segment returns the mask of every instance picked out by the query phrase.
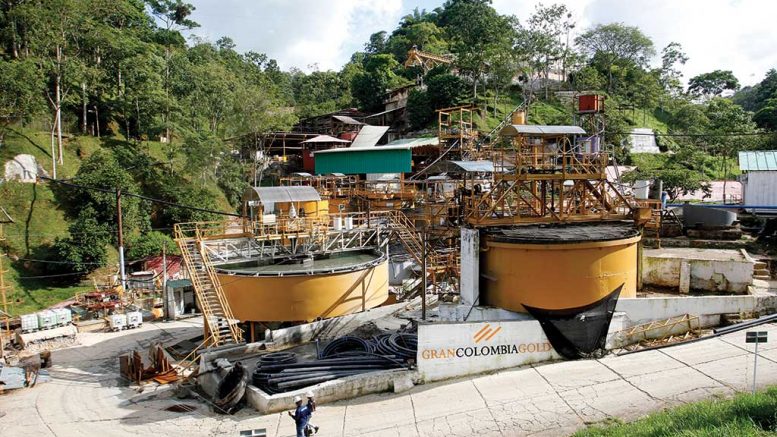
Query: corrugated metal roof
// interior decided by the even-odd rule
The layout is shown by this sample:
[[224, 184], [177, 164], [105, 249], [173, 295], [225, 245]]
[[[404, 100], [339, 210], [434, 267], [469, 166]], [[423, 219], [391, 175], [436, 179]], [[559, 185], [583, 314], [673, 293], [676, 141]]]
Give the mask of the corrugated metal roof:
[[365, 124], [352, 118], [347, 116], [337, 115], [333, 115], [332, 117], [345, 124], [354, 125], [360, 125]]
[[278, 203], [308, 201], [321, 201], [319, 193], [312, 186], [278, 186], [274, 187], [250, 187], [244, 192], [243, 201], [253, 201], [257, 200], [263, 203]]
[[412, 138], [400, 139], [389, 142], [386, 146], [408, 145], [414, 147], [424, 146], [431, 145], [439, 145], [439, 137], [429, 137], [427, 138]]
[[314, 154], [316, 171], [323, 174], [330, 173], [359, 174], [366, 173], [405, 173], [412, 171], [412, 157], [410, 146], [397, 146], [385, 147], [359, 148], [348, 148], [318, 152]]
[[176, 289], [181, 288], [188, 287], [192, 287], [192, 283], [190, 279], [181, 279], [177, 280], [168, 280], [167, 283], [168, 288]]
[[485, 160], [473, 161], [455, 161], [449, 160], [447, 161], [441, 161], [436, 163], [429, 168], [426, 172], [433, 173], [451, 173], [480, 172], [494, 172], [495, 170], [494, 164], [490, 161]]
[[303, 143], [349, 143], [350, 141], [333, 137], [328, 135], [319, 135], [312, 138], [301, 142]]
[[409, 150], [414, 146], [406, 145], [399, 145], [395, 146], [383, 145], [385, 146], [365, 147], [353, 147], [330, 149], [318, 151], [313, 152], [314, 156], [324, 154], [349, 153], [369, 152], [379, 150]]
[[536, 125], [509, 125], [501, 130], [500, 135], [505, 136], [547, 136], [570, 135], [578, 135], [587, 133], [581, 127], [577, 126]]
[[375, 146], [384, 134], [388, 131], [389, 127], [387, 126], [380, 126], [364, 125], [361, 129], [352, 143], [350, 147], [353, 148], [370, 148]]
[[768, 151], [739, 151], [739, 167], [741, 171], [777, 171], [777, 150], [772, 150]]

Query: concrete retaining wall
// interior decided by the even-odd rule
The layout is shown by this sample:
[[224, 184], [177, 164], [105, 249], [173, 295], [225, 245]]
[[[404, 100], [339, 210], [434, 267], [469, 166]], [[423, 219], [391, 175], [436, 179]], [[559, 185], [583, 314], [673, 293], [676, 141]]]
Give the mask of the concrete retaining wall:
[[418, 372], [422, 381], [432, 381], [512, 367], [560, 358], [548, 341], [539, 323], [535, 320], [522, 321], [442, 323], [418, 324]]
[[643, 284], [655, 286], [677, 288], [682, 292], [686, 293], [690, 290], [722, 291], [736, 293], [746, 293], [752, 281], [754, 262], [741, 252], [733, 250], [714, 250], [715, 257], [711, 256], [714, 252], [696, 249], [664, 249], [652, 250], [646, 249], [643, 253], [643, 267], [642, 274]]
[[406, 386], [409, 378], [413, 382], [417, 380], [417, 376], [414, 372], [403, 369], [395, 369], [352, 376], [285, 393], [270, 395], [251, 385], [246, 388], [246, 399], [248, 404], [261, 413], [266, 414], [282, 411], [292, 410], [296, 407], [292, 399], [297, 395], [304, 397], [306, 392], [312, 391], [318, 403], [324, 403], [353, 398], [369, 394], [390, 391], [401, 386]]

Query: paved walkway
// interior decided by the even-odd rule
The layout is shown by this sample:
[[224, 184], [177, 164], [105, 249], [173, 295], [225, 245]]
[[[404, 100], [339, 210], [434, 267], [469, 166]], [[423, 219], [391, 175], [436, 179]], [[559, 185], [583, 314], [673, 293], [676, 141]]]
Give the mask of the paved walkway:
[[[567, 435], [588, 424], [612, 417], [631, 420], [668, 406], [751, 389], [753, 360], [752, 345], [744, 345], [744, 331], [692, 344], [618, 357], [546, 364], [453, 381], [418, 386], [403, 394], [380, 394], [320, 406], [313, 421], [322, 428], [318, 436], [464, 436]], [[146, 324], [142, 329], [115, 334], [83, 334], [80, 346], [53, 353], [52, 382], [0, 397], [0, 410], [7, 413], [0, 421], [1, 435], [79, 436], [84, 435], [117, 436], [174, 436], [237, 435], [240, 430], [266, 428], [268, 436], [294, 436], [293, 423], [284, 413], [264, 416], [244, 410], [235, 416], [217, 416], [197, 401], [176, 399], [168, 388], [147, 389], [143, 392], [128, 388], [117, 376], [119, 353], [140, 345], [147, 346], [152, 340], [180, 338], [199, 332], [200, 328], [194, 323]], [[771, 331], [775, 342], [759, 347], [758, 386], [777, 384], [777, 325], [766, 325], [758, 329]], [[197, 407], [193, 413], [176, 413], [165, 410], [176, 403], [187, 403]]]

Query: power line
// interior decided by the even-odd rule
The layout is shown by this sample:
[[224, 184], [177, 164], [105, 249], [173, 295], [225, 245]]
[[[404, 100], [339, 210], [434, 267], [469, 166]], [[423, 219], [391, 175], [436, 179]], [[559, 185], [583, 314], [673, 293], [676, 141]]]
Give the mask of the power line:
[[90, 262], [77, 262], [65, 261], [43, 260], [39, 259], [19, 258], [15, 258], [14, 261], [24, 261], [42, 263], [56, 264], [77, 265], [95, 265], [102, 266], [102, 263]]
[[[140, 199], [168, 206], [181, 208], [196, 211], [222, 215], [236, 217], [242, 217], [241, 215], [237, 214], [195, 207], [167, 201], [150, 197], [132, 193], [121, 192], [122, 196], [134, 197]], [[99, 187], [86, 186], [51, 178], [43, 176], [37, 176], [41, 179], [67, 186], [81, 189], [90, 190], [113, 194], [117, 194], [117, 190]]]
[[30, 276], [18, 276], [17, 279], [39, 279], [46, 278], [61, 277], [70, 276], [81, 275], [85, 275], [88, 273], [84, 272], [76, 272], [78, 273], [74, 273], [56, 274], [52, 275]]
[[702, 133], [698, 134], [682, 133], [644, 133], [622, 132], [610, 132], [611, 134], [615, 134], [639, 136], [669, 137], [727, 137], [750, 136], [766, 136], [777, 135], [777, 132], [761, 132], [739, 133]]

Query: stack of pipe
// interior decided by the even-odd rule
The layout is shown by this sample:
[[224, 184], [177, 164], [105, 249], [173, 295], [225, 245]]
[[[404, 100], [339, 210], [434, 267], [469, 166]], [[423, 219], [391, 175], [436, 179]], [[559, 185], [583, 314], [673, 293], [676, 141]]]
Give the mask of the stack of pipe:
[[288, 352], [272, 353], [261, 357], [252, 376], [253, 384], [269, 394], [279, 393], [302, 388], [344, 377], [378, 371], [406, 367], [408, 361], [416, 358], [417, 338], [414, 334], [382, 334], [369, 341], [355, 337], [342, 337], [334, 340], [325, 346], [318, 359], [307, 362], [298, 362], [296, 354]]

